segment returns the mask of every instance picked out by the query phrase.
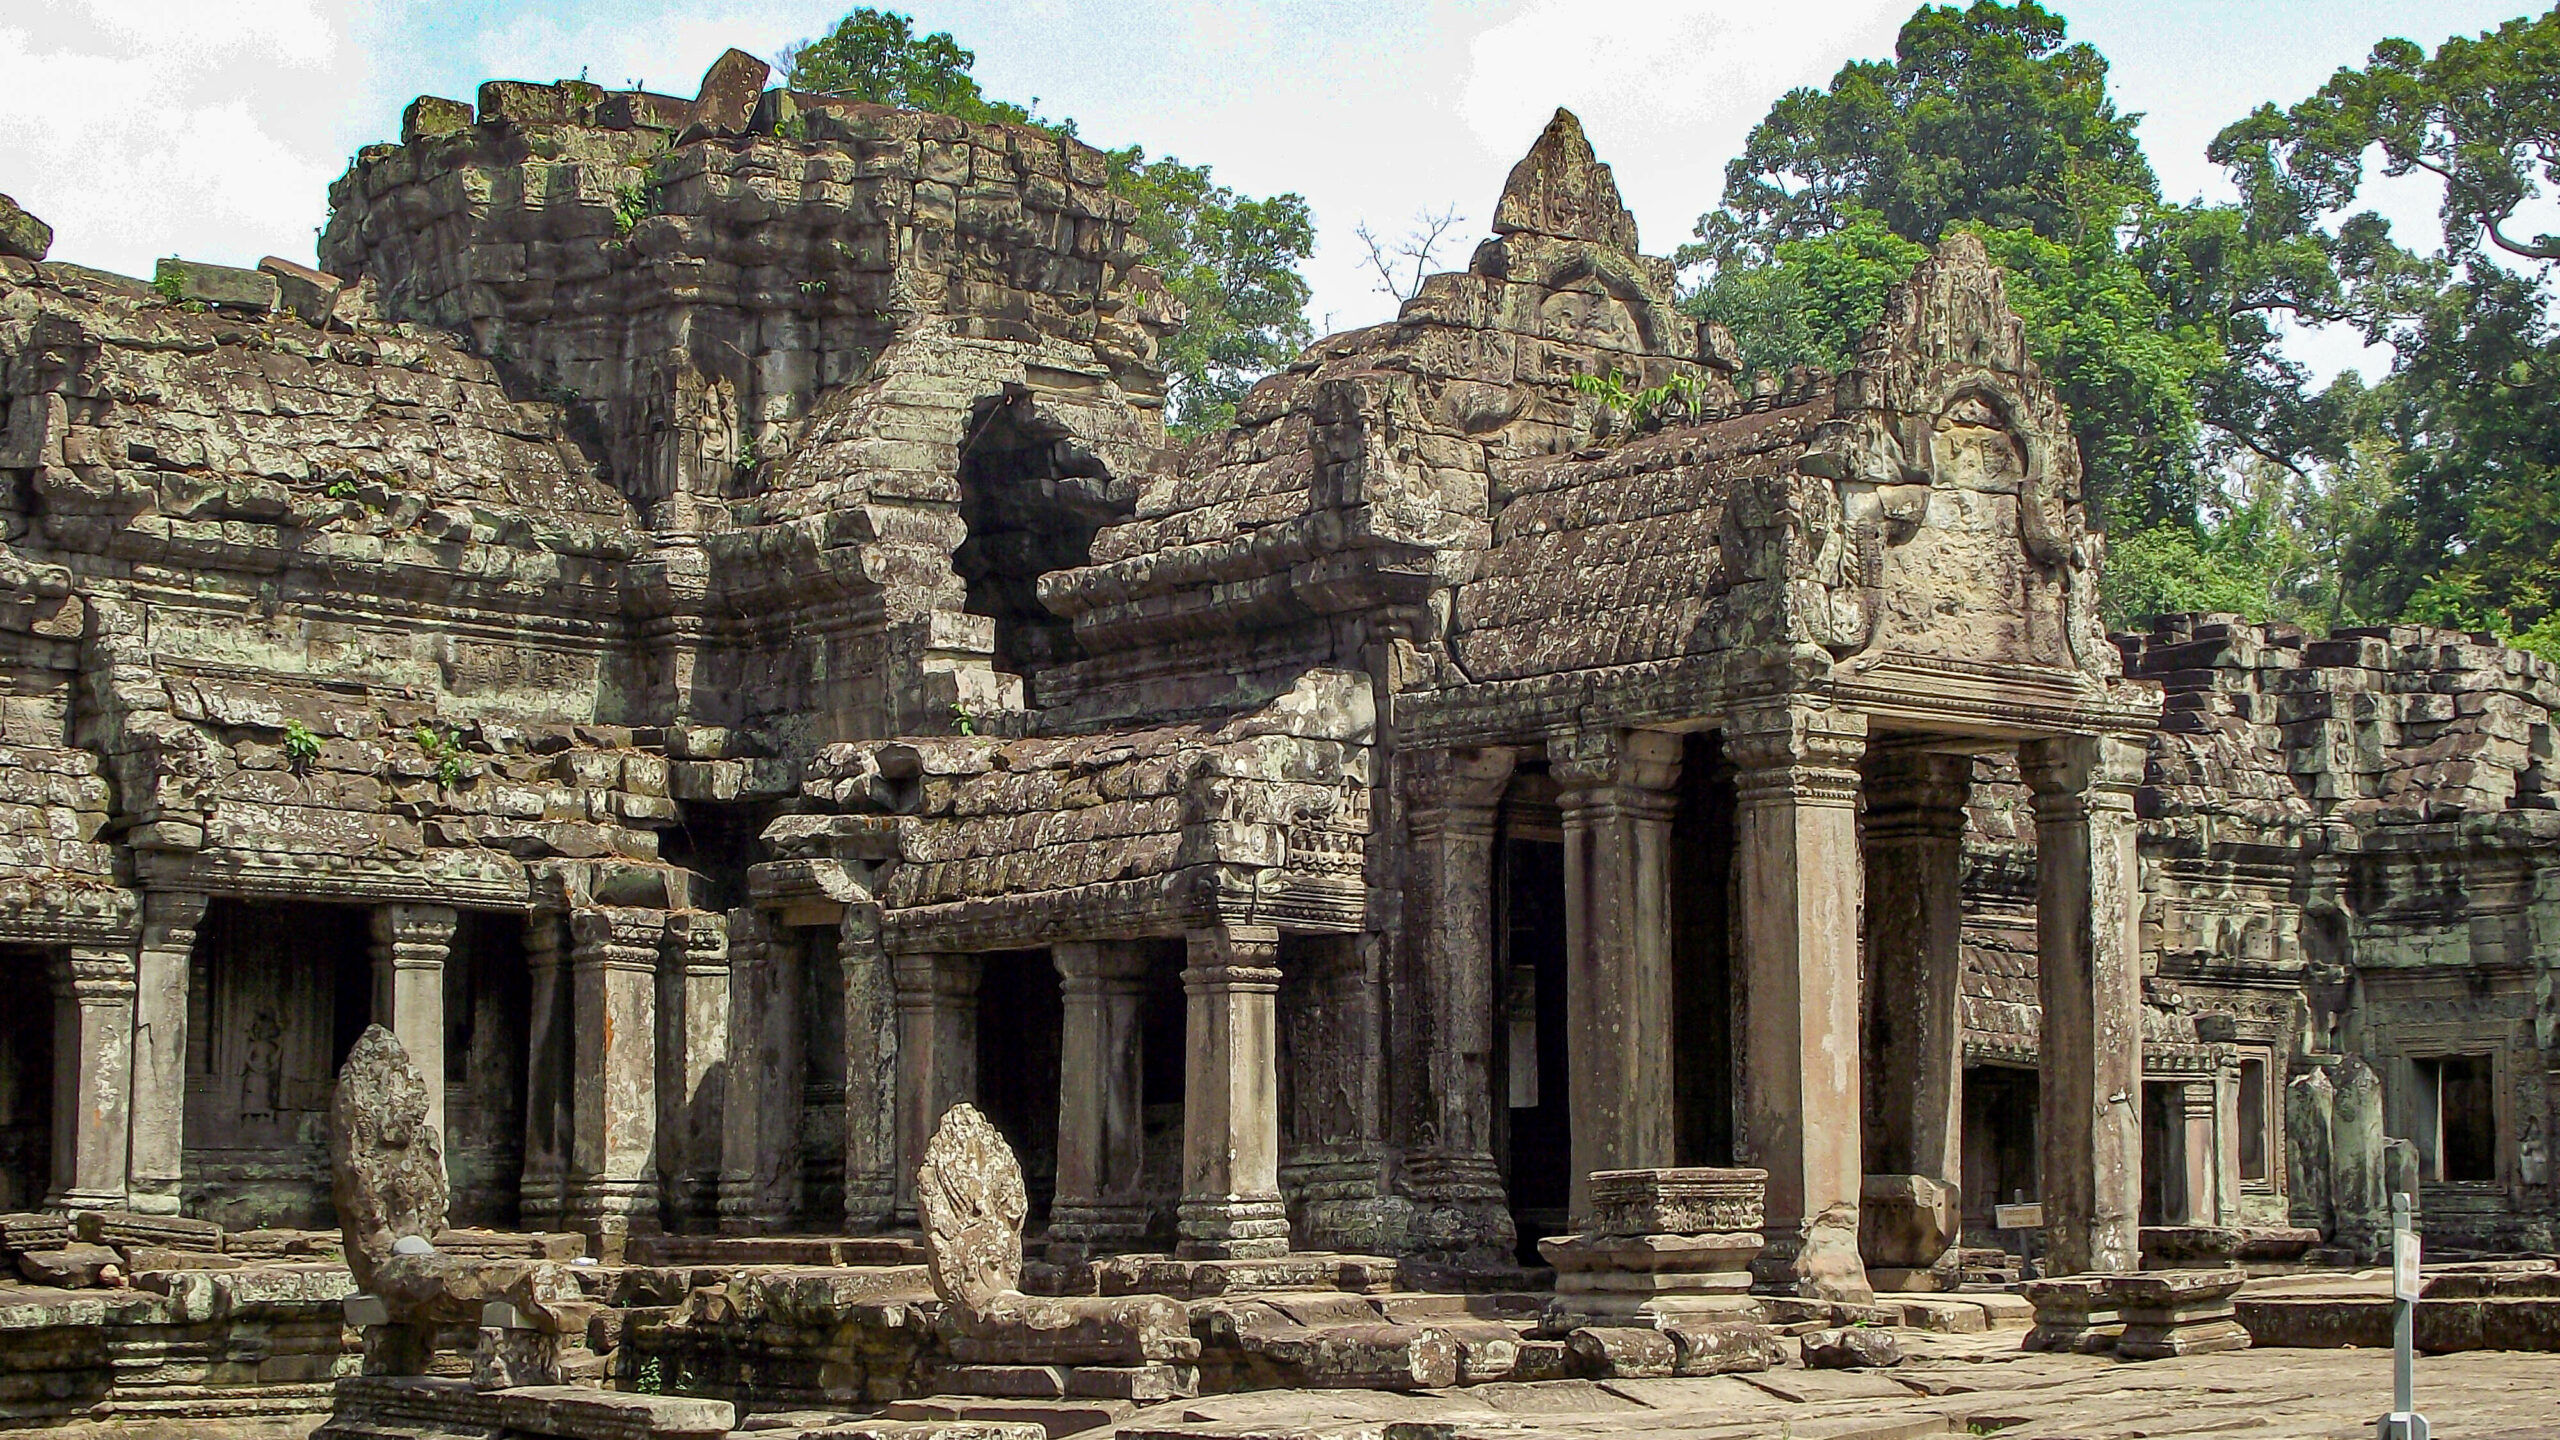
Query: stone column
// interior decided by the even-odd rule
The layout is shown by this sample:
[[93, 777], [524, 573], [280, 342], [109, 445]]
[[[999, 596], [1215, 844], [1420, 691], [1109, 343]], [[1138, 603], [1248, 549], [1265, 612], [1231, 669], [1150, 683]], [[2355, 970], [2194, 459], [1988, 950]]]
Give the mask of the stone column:
[[1288, 1253], [1290, 1246], [1288, 1223], [1278, 1186], [1277, 994], [1280, 980], [1278, 931], [1272, 927], [1230, 925], [1190, 932], [1184, 982], [1187, 1010], [1183, 1191], [1178, 1214], [1178, 1254], [1187, 1258], [1264, 1258]]
[[1570, 1215], [1577, 1228], [1591, 1219], [1588, 1176], [1596, 1170], [1665, 1167], [1675, 1162], [1669, 845], [1682, 740], [1677, 735], [1645, 731], [1594, 731], [1552, 739], [1548, 748], [1563, 818], [1567, 937], [1567, 1007], [1572, 1159]]
[[899, 1126], [899, 1159], [896, 1191], [900, 1218], [911, 1219], [915, 1215], [914, 1174], [943, 1114], [955, 1104], [973, 1101], [976, 1093], [977, 993], [981, 970], [979, 957], [968, 954], [920, 954], [895, 957], [898, 1046], [896, 1061]]
[[1493, 1106], [1491, 1058], [1497, 1032], [1493, 871], [1498, 806], [1515, 764], [1513, 751], [1465, 749], [1409, 756], [1407, 824], [1411, 842], [1403, 926], [1418, 1025], [1397, 1030], [1421, 1051], [1401, 1070], [1422, 1082], [1405, 1111], [1414, 1127], [1404, 1166], [1404, 1186], [1416, 1202], [1441, 1212], [1419, 1229], [1459, 1253], [1487, 1250], [1507, 1260], [1515, 1243], [1503, 1177], [1492, 1158]]
[[900, 1015], [890, 959], [881, 942], [880, 908], [875, 901], [849, 903], [839, 924], [837, 944], [844, 1008], [845, 1118], [846, 1128], [843, 1192], [846, 1225], [855, 1233], [873, 1232], [890, 1224], [899, 1196], [897, 1077], [900, 1054]]
[[2145, 773], [2142, 745], [2115, 737], [2068, 736], [2022, 744], [2020, 765], [2034, 794], [2038, 825], [2038, 944], [2042, 1014], [2039, 1122], [2045, 1250], [2051, 1275], [2137, 1270], [2141, 1186], [2139, 882], [2132, 794]]
[[[1800, 706], [1773, 706], [1734, 713], [1724, 731], [1724, 753], [1736, 771], [1737, 962], [1746, 984], [1739, 1141], [1746, 1163], [1767, 1168], [1764, 1270], [1791, 1263], [1817, 1218], [1844, 1205], [1854, 1217], [1863, 1184], [1861, 1019], [1859, 969], [1862, 868], [1857, 814], [1867, 727], [1864, 715]], [[1863, 1276], [1837, 1278], [1842, 1294], [1864, 1290]], [[1853, 1245], [1839, 1267], [1856, 1264]]]
[[72, 946], [53, 965], [54, 1035], [52, 1171], [45, 1209], [125, 1209], [130, 1178], [128, 1169], [136, 962], [131, 950]]
[[191, 956], [208, 897], [188, 892], [151, 891], [145, 894], [133, 1005], [132, 1090], [130, 1105], [130, 1208], [141, 1213], [174, 1214], [179, 1212], [184, 1134], [184, 1105]]
[[1874, 751], [1866, 769], [1865, 854], [1868, 1051], [1876, 1068], [1869, 1078], [1868, 1147], [1876, 1174], [1921, 1174], [1954, 1188], [1961, 1184], [1961, 956], [1963, 836], [1972, 757], [1897, 743]]
[[524, 917], [523, 950], [528, 973], [529, 1009], [527, 1030], [526, 1129], [520, 1196], [521, 1221], [528, 1230], [555, 1230], [565, 1224], [572, 1129], [571, 1048], [573, 1001], [563, 950], [564, 915], [537, 910]]
[[376, 907], [372, 912], [373, 1020], [391, 1030], [427, 1084], [428, 1119], [447, 1148], [451, 1139], [446, 1127], [444, 969], [458, 925], [458, 911], [445, 906], [396, 903]]
[[574, 1227], [594, 1238], [597, 1256], [608, 1263], [619, 1262], [627, 1236], [659, 1229], [656, 1127], [657, 970], [668, 917], [663, 911], [591, 906], [572, 914], [575, 1060], [572, 1174], [569, 1217]]
[[669, 1152], [661, 1168], [671, 1184], [670, 1209], [686, 1222], [716, 1221], [723, 1156], [724, 1113], [731, 1055], [729, 1036], [730, 968], [726, 917], [713, 912], [686, 912], [668, 917], [667, 950], [679, 961], [674, 980], [679, 1009], [667, 1031], [677, 1050], [666, 1067], [671, 1084], [661, 1103], [674, 1111], [660, 1125]]
[[1059, 944], [1052, 949], [1063, 992], [1062, 1063], [1056, 1185], [1051, 1215], [1049, 1255], [1066, 1264], [1137, 1248], [1145, 1233], [1142, 1014], [1147, 966], [1147, 949], [1134, 942]]

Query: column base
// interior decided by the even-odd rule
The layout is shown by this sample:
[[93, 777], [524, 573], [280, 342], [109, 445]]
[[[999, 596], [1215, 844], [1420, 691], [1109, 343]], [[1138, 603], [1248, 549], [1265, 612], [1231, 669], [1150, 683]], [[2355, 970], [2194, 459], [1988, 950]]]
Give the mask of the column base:
[[1398, 1187], [1414, 1205], [1403, 1249], [1462, 1267], [1516, 1264], [1518, 1237], [1502, 1175], [1489, 1156], [1424, 1152], [1406, 1158]]
[[[129, 1205], [126, 1192], [72, 1189], [45, 1196], [40, 1208], [47, 1211], [67, 1212], [101, 1210], [139, 1210], [138, 1206]], [[176, 1213], [174, 1208], [161, 1213]]]
[[721, 1235], [768, 1235], [789, 1229], [789, 1217], [769, 1204], [752, 1183], [725, 1181], [721, 1184], [716, 1204], [716, 1230]]
[[568, 1210], [565, 1179], [557, 1175], [527, 1176], [519, 1183], [519, 1216], [521, 1225], [528, 1231], [557, 1233], [563, 1229]]
[[1143, 1250], [1149, 1209], [1144, 1204], [1058, 1203], [1053, 1205], [1046, 1256], [1054, 1264], [1074, 1264], [1112, 1255]]
[[893, 1184], [884, 1177], [867, 1177], [863, 1184], [848, 1179], [845, 1189], [844, 1210], [846, 1231], [850, 1234], [871, 1234], [890, 1228], [896, 1201]]
[[134, 1189], [120, 1195], [112, 1195], [102, 1204], [95, 1207], [110, 1209], [121, 1208], [137, 1214], [154, 1215], [176, 1215], [181, 1213], [181, 1200], [176, 1188], [165, 1191]]
[[621, 1263], [626, 1242], [632, 1234], [657, 1234], [662, 1228], [659, 1220], [657, 1186], [655, 1180], [592, 1180], [580, 1184], [570, 1198], [566, 1217], [569, 1228], [590, 1237], [597, 1260], [603, 1263]]
[[1290, 1253], [1290, 1230], [1284, 1204], [1278, 1195], [1265, 1196], [1183, 1200], [1178, 1207], [1176, 1256], [1185, 1259], [1269, 1259]]

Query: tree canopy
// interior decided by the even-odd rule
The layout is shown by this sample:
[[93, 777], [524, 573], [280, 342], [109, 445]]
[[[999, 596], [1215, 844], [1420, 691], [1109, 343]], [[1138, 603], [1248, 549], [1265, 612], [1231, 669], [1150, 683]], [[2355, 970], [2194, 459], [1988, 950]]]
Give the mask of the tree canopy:
[[[1230, 420], [1235, 403], [1257, 378], [1287, 363], [1312, 337], [1304, 312], [1310, 291], [1301, 269], [1314, 247], [1313, 215], [1304, 198], [1293, 193], [1254, 199], [1215, 182], [1209, 169], [1131, 146], [1106, 152], [1110, 187], [1136, 209], [1135, 226], [1185, 319], [1163, 347], [1171, 425], [1178, 434], [1214, 428]], [[849, 12], [827, 34], [792, 45], [779, 56], [787, 85], [987, 123], [1037, 124], [1070, 139], [1077, 135], [1073, 119], [1051, 121], [1037, 115], [1037, 99], [1026, 105], [989, 98], [973, 75], [976, 55], [945, 32], [920, 35], [904, 14], [865, 6]]]

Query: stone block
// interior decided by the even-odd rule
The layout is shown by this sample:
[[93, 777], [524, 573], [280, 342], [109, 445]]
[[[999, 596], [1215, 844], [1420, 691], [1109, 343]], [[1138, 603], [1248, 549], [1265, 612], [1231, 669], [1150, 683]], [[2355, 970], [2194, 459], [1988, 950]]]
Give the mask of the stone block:
[[708, 70], [688, 113], [683, 135], [688, 138], [700, 135], [745, 135], [771, 70], [767, 63], [732, 48], [721, 55]]
[[940, 1325], [946, 1346], [954, 1360], [974, 1364], [1137, 1364], [1155, 1362], [1192, 1362], [1199, 1356], [1199, 1341], [1192, 1337], [1188, 1312], [1181, 1303], [1159, 1295], [1053, 1298], [1013, 1294], [995, 1296], [974, 1313], [958, 1305], [946, 1306]]
[[281, 307], [315, 328], [325, 328], [335, 317], [339, 298], [347, 283], [342, 278], [269, 255], [260, 261], [258, 269], [276, 278]]
[[93, 1244], [74, 1242], [58, 1250], [25, 1252], [16, 1257], [18, 1272], [32, 1285], [79, 1289], [98, 1286], [111, 1269], [121, 1275], [122, 1258], [115, 1250]]
[[2236, 1320], [2233, 1298], [2247, 1277], [2236, 1268], [2151, 1271], [2103, 1277], [2095, 1286], [2100, 1303], [2113, 1307], [2124, 1327], [2114, 1349], [2122, 1359], [2151, 1359], [2248, 1348], [2251, 1336]]
[[2141, 1258], [2145, 1269], [2219, 1268], [2234, 1265], [2244, 1237], [2237, 1228], [2206, 1226], [2145, 1226], [2140, 1231]]
[[462, 102], [429, 95], [420, 95], [403, 111], [402, 144], [413, 145], [423, 140], [469, 128], [475, 121], [473, 107]]
[[1656, 1328], [1586, 1326], [1575, 1330], [1564, 1339], [1577, 1373], [1595, 1379], [1665, 1378], [1677, 1373], [1680, 1357], [1679, 1343], [1672, 1334]]
[[688, 121], [693, 102], [688, 99], [642, 91], [615, 91], [606, 93], [596, 106], [595, 118], [597, 125], [616, 130], [650, 129], [665, 131], [680, 131]]
[[147, 1272], [191, 1270], [239, 1269], [244, 1261], [232, 1256], [149, 1245], [128, 1245], [121, 1248], [127, 1274], [137, 1276]]
[[2026, 1350], [2078, 1353], [2102, 1353], [2112, 1350], [2123, 1331], [2123, 1322], [2112, 1301], [2101, 1295], [2099, 1287], [2105, 1277], [2085, 1276], [2044, 1279], [2026, 1283], [2025, 1295], [2034, 1308], [2035, 1326], [2021, 1346]]
[[1873, 1326], [1854, 1326], [1812, 1331], [1800, 1337], [1802, 1360], [1807, 1369], [1850, 1369], [1889, 1368], [1900, 1364], [1905, 1357], [1898, 1341], [1891, 1330]]
[[1858, 1249], [1866, 1266], [1925, 1271], [1937, 1264], [1957, 1238], [1959, 1219], [1956, 1189], [1927, 1175], [1865, 1175], [1862, 1185], [1858, 1225]]
[[260, 271], [208, 264], [171, 257], [158, 261], [153, 284], [167, 296], [181, 303], [196, 303], [263, 314], [276, 309], [280, 293], [276, 278]]
[[1594, 1172], [1588, 1179], [1596, 1234], [1618, 1236], [1730, 1234], [1761, 1229], [1767, 1171], [1750, 1168], [1695, 1167]]
[[6, 194], [0, 194], [0, 255], [39, 263], [46, 258], [54, 233], [50, 226], [25, 210]]
[[1687, 1273], [1745, 1272], [1765, 1244], [1758, 1232], [1721, 1234], [1673, 1235], [1589, 1235], [1546, 1238], [1538, 1242], [1539, 1253], [1561, 1276], [1588, 1272]]
[[0, 1214], [0, 1259], [29, 1251], [61, 1249], [75, 1238], [68, 1217], [38, 1213]]
[[86, 1211], [74, 1216], [73, 1227], [80, 1240], [90, 1244], [114, 1247], [147, 1246], [219, 1255], [223, 1249], [223, 1228], [214, 1222], [173, 1215], [148, 1215], [125, 1211]]
[[1662, 1325], [1661, 1330], [1673, 1340], [1676, 1348], [1675, 1374], [1683, 1377], [1762, 1372], [1783, 1364], [1786, 1356], [1780, 1334], [1769, 1326], [1746, 1322], [1687, 1322]]

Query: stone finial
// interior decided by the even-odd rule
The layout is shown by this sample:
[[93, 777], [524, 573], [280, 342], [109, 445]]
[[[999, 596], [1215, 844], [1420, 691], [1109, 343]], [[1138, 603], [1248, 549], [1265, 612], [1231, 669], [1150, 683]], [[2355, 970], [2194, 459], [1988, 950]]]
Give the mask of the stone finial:
[[985, 1311], [998, 1297], [1018, 1291], [1023, 1271], [1022, 1229], [1027, 1211], [1027, 1196], [1021, 1170], [1003, 1136], [976, 1108], [963, 1102], [946, 1112], [917, 1169], [916, 1190], [932, 1282], [939, 1297], [972, 1311]]
[[40, 262], [46, 257], [53, 237], [52, 227], [23, 209], [11, 197], [0, 193], [0, 257], [13, 257]]
[[1576, 116], [1561, 107], [1526, 155], [1510, 170], [1491, 225], [1497, 235], [1522, 234], [1591, 242], [1632, 254], [1639, 248], [1636, 222], [1623, 204], [1609, 166], [1598, 161]]
[[428, 1085], [390, 1029], [369, 1025], [352, 1048], [337, 1078], [329, 1120], [334, 1195], [348, 1265], [360, 1286], [371, 1287], [375, 1268], [393, 1254], [395, 1244], [404, 1238], [426, 1239], [444, 1230], [449, 1196], [438, 1132], [428, 1121]]

